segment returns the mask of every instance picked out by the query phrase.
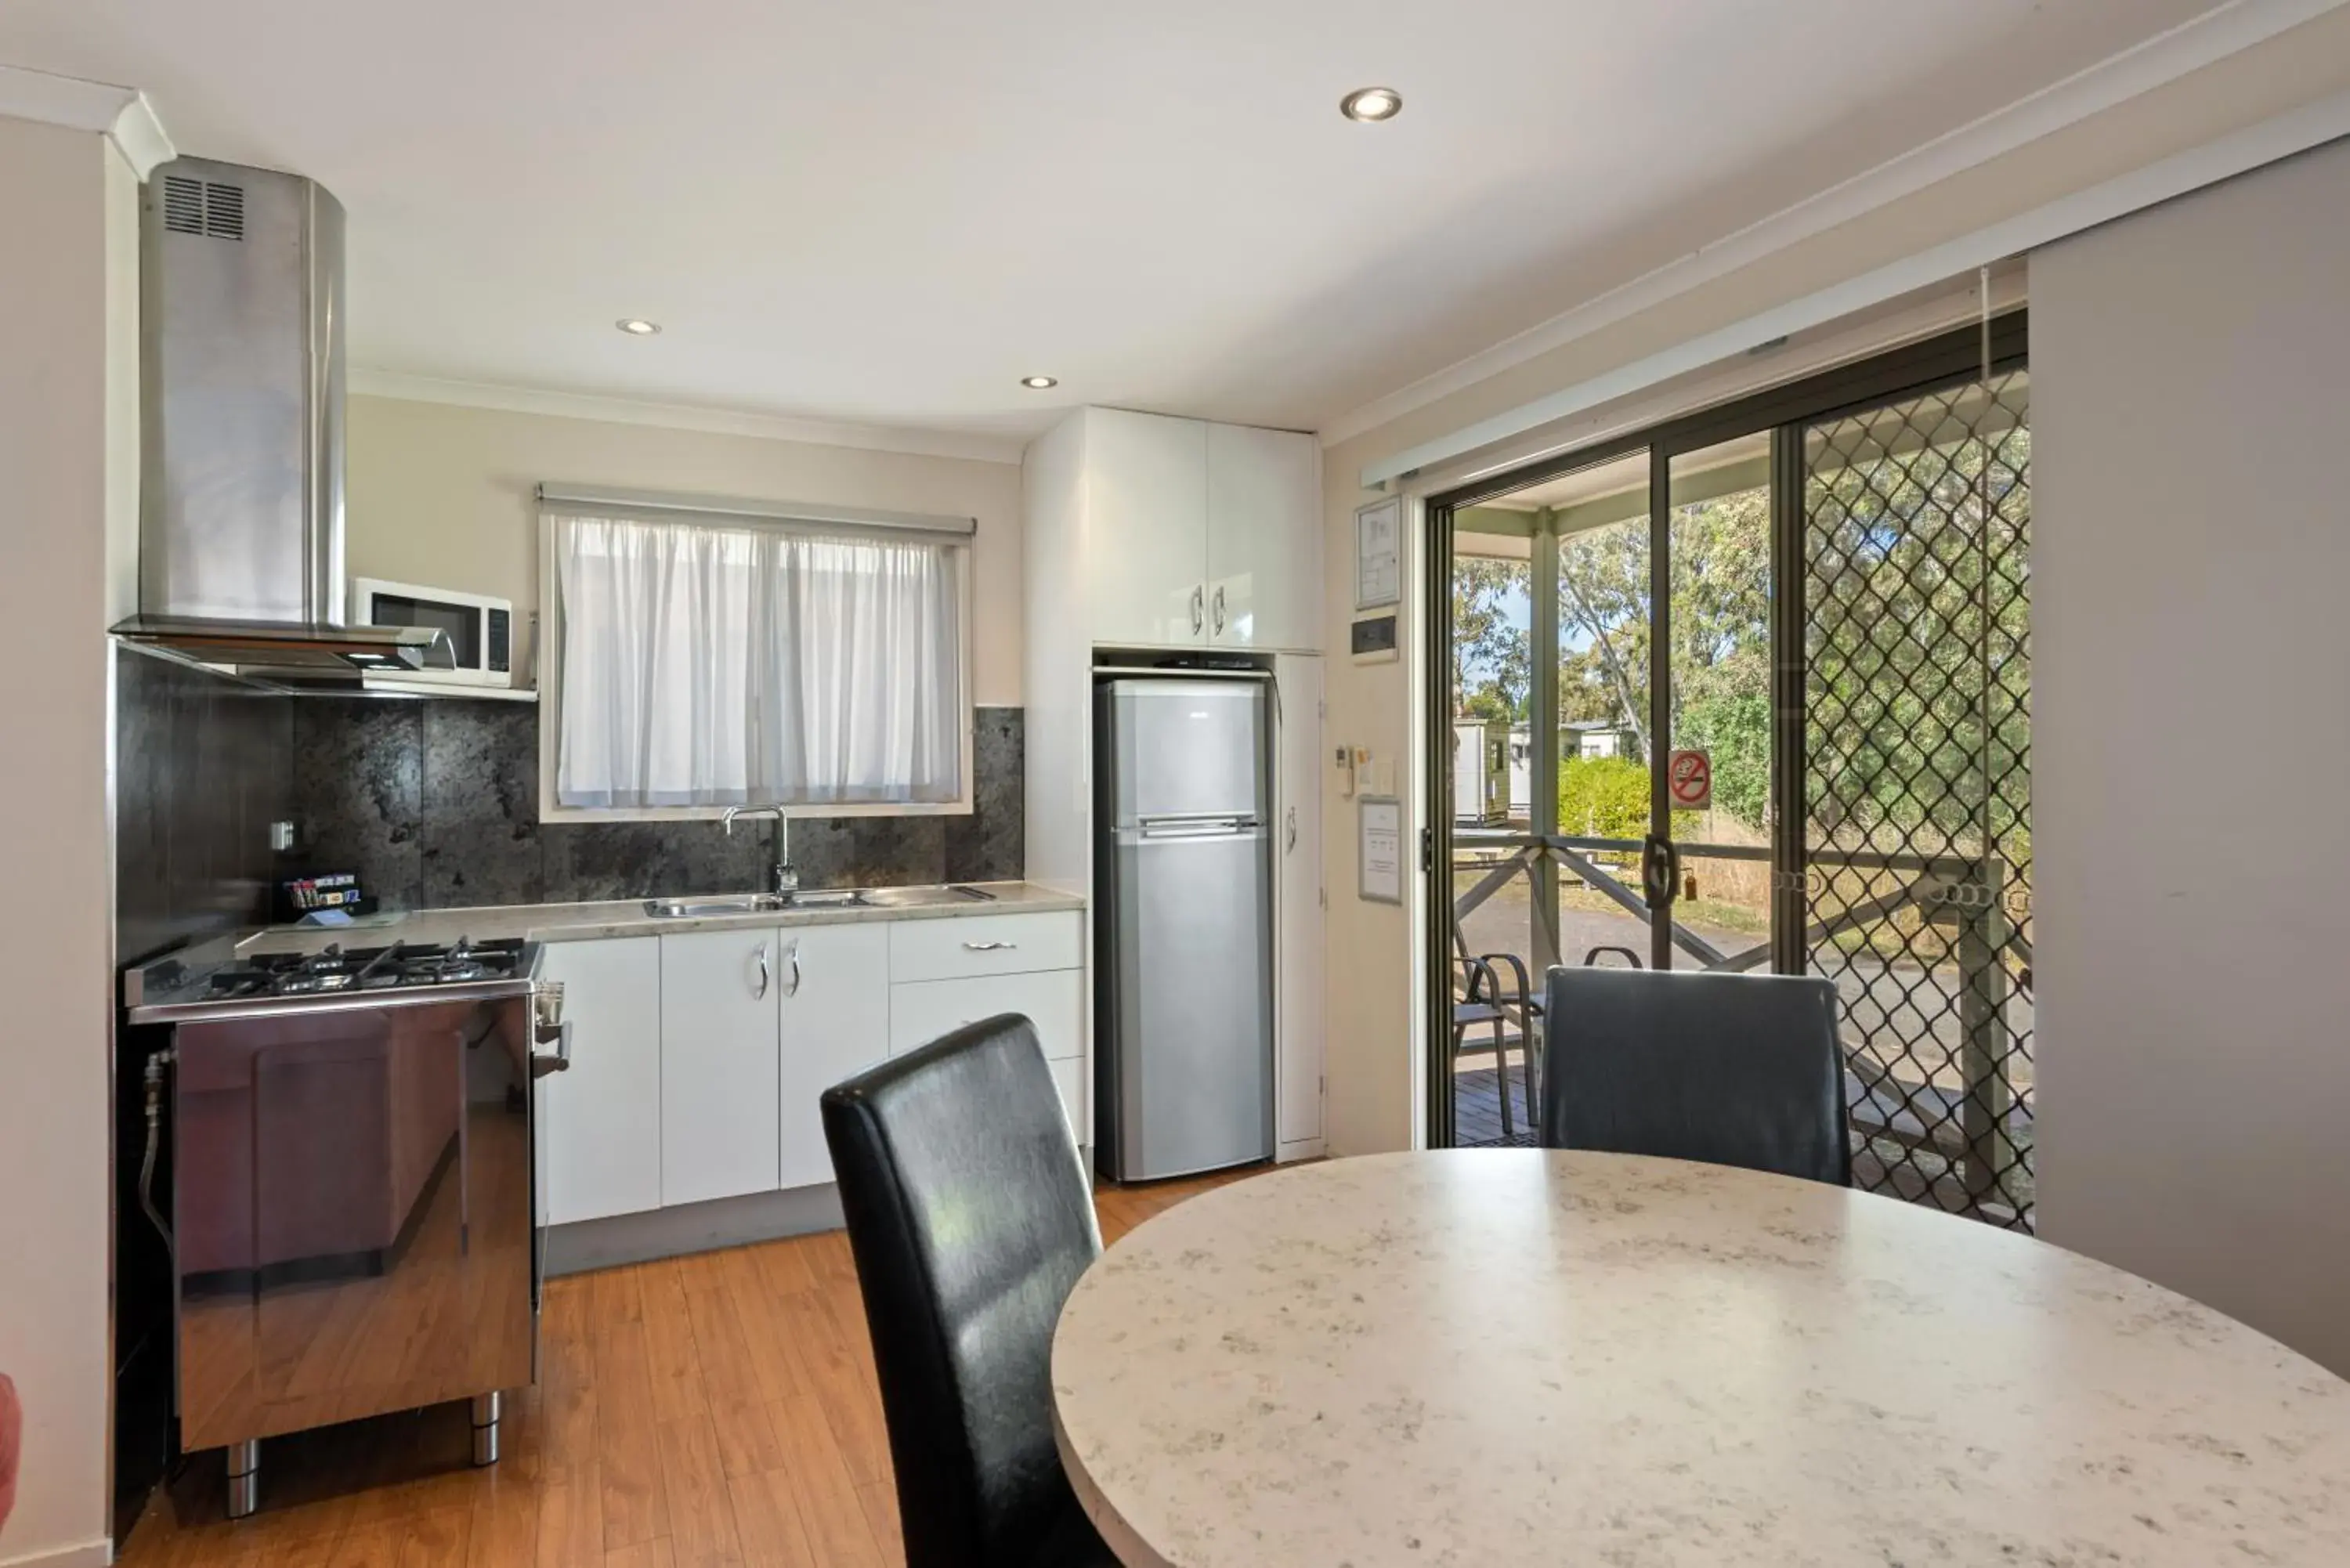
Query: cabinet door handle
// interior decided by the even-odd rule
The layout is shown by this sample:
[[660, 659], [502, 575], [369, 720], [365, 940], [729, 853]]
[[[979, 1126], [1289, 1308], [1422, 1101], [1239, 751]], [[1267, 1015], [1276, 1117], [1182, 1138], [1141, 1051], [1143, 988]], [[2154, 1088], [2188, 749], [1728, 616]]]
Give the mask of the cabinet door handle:
[[1203, 616], [1204, 587], [1195, 585], [1191, 598], [1191, 631], [1196, 635], [1203, 629]]
[[1220, 636], [1226, 628], [1226, 589], [1221, 585], [1216, 588], [1213, 597], [1213, 625], [1215, 632]]
[[979, 952], [1016, 950], [1017, 944], [1014, 942], [1002, 940], [967, 941], [962, 944], [968, 950]]
[[1286, 836], [1285, 849], [1293, 852], [1296, 846], [1298, 831], [1296, 809], [1294, 805], [1288, 808], [1285, 815]]
[[795, 939], [785, 950], [790, 971], [790, 978], [785, 992], [785, 997], [795, 997], [801, 984], [802, 973], [798, 954], [799, 943]]
[[758, 976], [754, 998], [763, 1000], [768, 992], [771, 978], [769, 956], [769, 943], [763, 941], [756, 950], [755, 955]]

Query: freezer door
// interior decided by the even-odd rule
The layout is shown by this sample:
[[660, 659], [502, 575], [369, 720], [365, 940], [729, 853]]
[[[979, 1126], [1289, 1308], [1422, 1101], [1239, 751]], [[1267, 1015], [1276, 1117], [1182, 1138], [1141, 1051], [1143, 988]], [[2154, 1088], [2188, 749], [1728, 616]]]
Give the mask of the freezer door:
[[1267, 841], [1263, 828], [1217, 834], [1161, 827], [1120, 830], [1114, 846], [1109, 1062], [1105, 1109], [1115, 1119], [1104, 1149], [1116, 1179], [1149, 1179], [1271, 1158], [1273, 1148], [1273, 1018]]
[[1260, 680], [1124, 680], [1111, 683], [1110, 768], [1114, 787], [1111, 821], [1121, 828], [1155, 818], [1238, 816], [1262, 822], [1268, 816], [1263, 759], [1265, 694]]

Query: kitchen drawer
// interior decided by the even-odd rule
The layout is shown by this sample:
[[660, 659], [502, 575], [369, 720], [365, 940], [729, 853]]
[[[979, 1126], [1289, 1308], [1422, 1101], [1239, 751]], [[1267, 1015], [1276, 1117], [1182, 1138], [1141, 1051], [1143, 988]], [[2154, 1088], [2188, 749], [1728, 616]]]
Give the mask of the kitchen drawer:
[[1081, 1146], [1090, 1146], [1087, 1109], [1085, 1090], [1084, 1063], [1077, 1058], [1049, 1062], [1055, 1084], [1076, 1142]]
[[890, 927], [890, 971], [892, 982], [937, 981], [987, 975], [1080, 968], [1082, 963], [1083, 916], [1078, 910], [1008, 914], [907, 920]]
[[1084, 1055], [1083, 972], [1077, 969], [894, 984], [890, 989], [889, 1050], [893, 1056], [910, 1051], [964, 1024], [1003, 1013], [1019, 1013], [1031, 1019], [1048, 1061], [1076, 1060]]

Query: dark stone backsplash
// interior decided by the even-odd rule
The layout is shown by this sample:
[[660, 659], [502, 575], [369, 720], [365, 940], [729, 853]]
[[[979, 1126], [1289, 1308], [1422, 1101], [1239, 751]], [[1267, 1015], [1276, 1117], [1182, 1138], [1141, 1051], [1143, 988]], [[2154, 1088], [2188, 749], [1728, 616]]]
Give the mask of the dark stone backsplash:
[[[730, 839], [716, 822], [539, 823], [537, 706], [492, 699], [392, 700], [319, 697], [293, 701], [294, 805], [303, 863], [309, 870], [353, 870], [388, 909], [603, 900], [754, 890], [764, 885], [772, 825], [743, 822]], [[970, 815], [795, 819], [789, 831], [792, 857], [806, 888], [1019, 879], [1024, 870], [1023, 711], [1015, 707], [976, 709], [973, 812]]]
[[266, 920], [276, 859], [268, 847], [268, 824], [290, 816], [291, 701], [128, 644], [120, 644], [116, 654], [116, 882], [118, 956], [124, 964], [139, 962], [185, 942]]

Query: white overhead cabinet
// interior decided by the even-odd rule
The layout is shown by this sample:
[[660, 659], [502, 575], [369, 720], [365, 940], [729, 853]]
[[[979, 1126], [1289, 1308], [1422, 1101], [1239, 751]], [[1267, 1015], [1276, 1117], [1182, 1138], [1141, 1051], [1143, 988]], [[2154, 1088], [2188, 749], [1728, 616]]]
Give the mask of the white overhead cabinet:
[[1205, 568], [1208, 515], [1207, 426], [1198, 421], [1115, 410], [1089, 410], [1081, 414], [1085, 451], [1086, 555], [1093, 589], [1080, 613], [1088, 607], [1099, 639], [1156, 645], [1184, 645], [1204, 642], [1207, 622]]
[[1209, 489], [1207, 591], [1210, 641], [1218, 646], [1296, 651], [1320, 649], [1321, 550], [1319, 447], [1314, 437], [1290, 432], [1219, 424], [1207, 426]]
[[1313, 650], [1320, 648], [1319, 447], [1310, 435], [1107, 410], [1085, 410], [1048, 439], [1078, 444], [1077, 526], [1082, 565], [1079, 596], [1064, 611], [1087, 618], [1089, 640], [1099, 645]]

